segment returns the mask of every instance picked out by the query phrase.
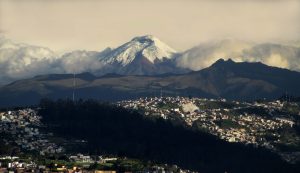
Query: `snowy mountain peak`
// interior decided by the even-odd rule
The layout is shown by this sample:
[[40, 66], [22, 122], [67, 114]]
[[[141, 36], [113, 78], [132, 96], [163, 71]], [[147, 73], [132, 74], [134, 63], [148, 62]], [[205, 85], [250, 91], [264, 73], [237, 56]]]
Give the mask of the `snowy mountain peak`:
[[155, 63], [156, 60], [160, 61], [164, 61], [164, 58], [168, 59], [172, 58], [176, 51], [164, 43], [162, 42], [157, 38], [151, 35], [147, 35], [145, 36], [141, 36], [133, 38], [132, 40], [126, 43], [115, 49], [107, 56], [102, 59], [103, 63], [113, 64], [117, 63], [118, 64], [122, 64], [120, 65], [125, 66], [131, 63], [135, 58], [144, 57], [152, 63]]

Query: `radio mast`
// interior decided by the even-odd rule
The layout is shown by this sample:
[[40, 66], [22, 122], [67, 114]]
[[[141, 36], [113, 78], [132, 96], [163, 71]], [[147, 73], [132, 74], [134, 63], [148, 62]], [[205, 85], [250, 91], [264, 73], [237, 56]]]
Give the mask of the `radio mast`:
[[73, 96], [72, 99], [74, 103], [75, 100], [75, 92], [76, 84], [75, 71], [73, 74]]

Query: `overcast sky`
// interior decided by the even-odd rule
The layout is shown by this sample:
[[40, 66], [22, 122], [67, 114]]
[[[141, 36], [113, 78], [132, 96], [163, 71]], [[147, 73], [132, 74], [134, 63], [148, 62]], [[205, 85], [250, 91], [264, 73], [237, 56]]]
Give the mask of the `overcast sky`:
[[300, 1], [296, 0], [200, 0], [153, 0], [149, 1], [143, 0], [0, 0], [0, 30], [1, 34], [8, 38], [21, 42], [48, 47], [56, 51], [67, 51], [75, 49], [101, 50], [107, 47], [115, 47], [129, 40], [134, 36], [150, 34], [154, 35], [174, 48], [180, 51], [187, 49], [204, 41], [217, 39], [232, 38], [242, 39], [263, 42], [268, 42], [281, 40], [300, 40]]

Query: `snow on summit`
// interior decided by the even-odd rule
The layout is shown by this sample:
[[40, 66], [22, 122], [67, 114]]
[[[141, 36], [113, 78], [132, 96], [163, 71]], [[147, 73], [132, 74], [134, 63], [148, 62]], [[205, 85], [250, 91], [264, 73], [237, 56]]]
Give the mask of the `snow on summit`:
[[111, 64], [116, 63], [122, 64], [120, 65], [125, 66], [131, 63], [136, 57], [140, 57], [141, 55], [146, 58], [152, 63], [156, 63], [155, 62], [156, 59], [162, 61], [163, 61], [163, 58], [171, 59], [176, 52], [176, 51], [161, 41], [157, 38], [151, 35], [147, 35], [145, 36], [141, 36], [133, 38], [132, 40], [126, 43], [115, 49], [107, 56], [101, 60], [105, 63]]

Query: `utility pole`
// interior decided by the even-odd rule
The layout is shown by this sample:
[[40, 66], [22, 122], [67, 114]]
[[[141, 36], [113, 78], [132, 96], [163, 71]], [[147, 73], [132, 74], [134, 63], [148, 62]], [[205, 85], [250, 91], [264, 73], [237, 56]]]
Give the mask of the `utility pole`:
[[73, 103], [75, 100], [75, 90], [76, 84], [75, 71], [73, 74]]

